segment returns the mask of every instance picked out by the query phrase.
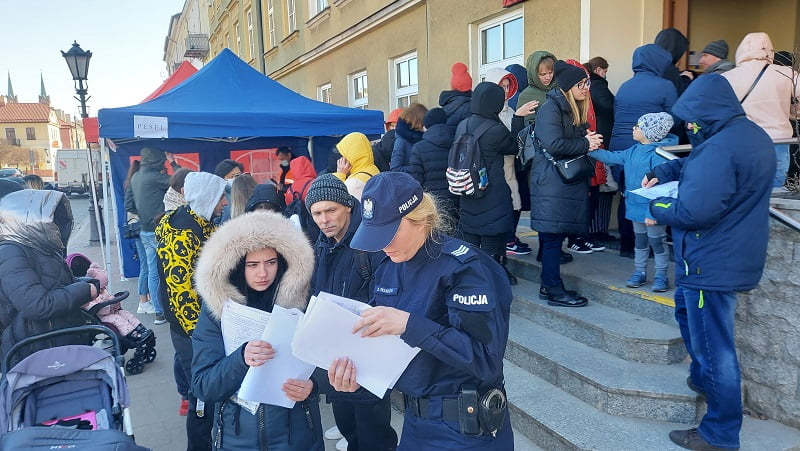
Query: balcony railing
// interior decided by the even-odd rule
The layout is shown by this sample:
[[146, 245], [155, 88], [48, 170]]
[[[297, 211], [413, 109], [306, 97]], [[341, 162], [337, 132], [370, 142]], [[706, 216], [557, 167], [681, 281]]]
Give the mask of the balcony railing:
[[191, 58], [205, 59], [209, 53], [209, 38], [207, 34], [189, 34], [185, 40], [186, 48], [184, 57]]

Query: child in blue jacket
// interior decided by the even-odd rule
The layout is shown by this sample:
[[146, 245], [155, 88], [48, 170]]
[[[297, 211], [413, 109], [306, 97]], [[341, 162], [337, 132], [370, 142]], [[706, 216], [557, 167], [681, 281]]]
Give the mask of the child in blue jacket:
[[639, 288], [647, 282], [646, 271], [651, 246], [655, 256], [655, 274], [652, 287], [653, 292], [665, 292], [670, 288], [667, 274], [669, 259], [669, 253], [665, 245], [666, 226], [657, 224], [649, 212], [649, 198], [626, 192], [639, 188], [643, 177], [657, 165], [667, 161], [656, 153], [656, 148], [662, 146], [678, 145], [678, 138], [668, 133], [674, 122], [672, 116], [665, 112], [643, 114], [632, 129], [633, 139], [640, 143], [621, 151], [596, 150], [591, 153], [591, 157], [607, 164], [624, 165], [626, 188], [625, 200], [626, 218], [633, 222], [635, 237], [635, 271], [626, 284], [630, 288]]

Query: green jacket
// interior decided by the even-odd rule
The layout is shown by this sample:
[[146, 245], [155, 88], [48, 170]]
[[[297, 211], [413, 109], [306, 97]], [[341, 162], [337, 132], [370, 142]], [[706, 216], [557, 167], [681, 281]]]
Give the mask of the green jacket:
[[[529, 56], [526, 63], [528, 86], [520, 93], [517, 105], [518, 107], [528, 102], [535, 100], [539, 101], [539, 108], [547, 101], [546, 93], [557, 86], [555, 76], [549, 85], [543, 85], [538, 76], [538, 67], [541, 61], [545, 57], [549, 57], [556, 61], [555, 55], [547, 51], [536, 51]], [[530, 123], [535, 121], [537, 109], [534, 113], [525, 117], [525, 122]]]

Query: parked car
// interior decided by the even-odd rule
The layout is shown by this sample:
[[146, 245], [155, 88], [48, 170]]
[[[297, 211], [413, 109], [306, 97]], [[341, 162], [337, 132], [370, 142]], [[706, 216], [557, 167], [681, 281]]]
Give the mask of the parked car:
[[0, 178], [13, 177], [21, 177], [24, 175], [20, 169], [16, 168], [0, 168]]

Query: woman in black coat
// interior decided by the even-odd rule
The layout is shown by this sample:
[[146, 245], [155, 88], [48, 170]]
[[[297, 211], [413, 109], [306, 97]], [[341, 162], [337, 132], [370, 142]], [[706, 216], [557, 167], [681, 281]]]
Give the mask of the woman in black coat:
[[[463, 235], [463, 239], [478, 246], [504, 266], [507, 260], [505, 246], [507, 234], [515, 227], [510, 189], [506, 183], [503, 170], [504, 156], [516, 154], [516, 135], [523, 127], [523, 117], [514, 115], [511, 133], [500, 120], [497, 114], [504, 108], [505, 96], [504, 89], [495, 83], [481, 82], [474, 90], [471, 103], [471, 116], [460, 123], [455, 134], [456, 139], [468, 130], [473, 131], [486, 121], [493, 123], [478, 139], [483, 163], [487, 169], [488, 185], [482, 197], [461, 197], [459, 227]], [[508, 272], [509, 279], [512, 284], [516, 283], [515, 277]]]
[[[589, 179], [568, 183], [564, 182], [542, 152], [537, 152], [532, 163], [531, 178], [531, 228], [538, 231], [542, 248], [542, 270], [539, 296], [551, 305], [573, 307], [585, 306], [589, 301], [575, 292], [566, 290], [560, 276], [560, 262], [561, 244], [566, 235], [583, 235], [587, 233], [588, 223], [587, 214]], [[543, 147], [556, 160], [578, 157], [600, 147], [603, 139], [600, 135], [588, 130], [587, 116], [589, 80], [584, 70], [558, 60], [554, 66], [559, 87], [569, 87], [550, 90], [547, 95], [549, 100], [540, 107], [535, 127], [535, 134]]]

